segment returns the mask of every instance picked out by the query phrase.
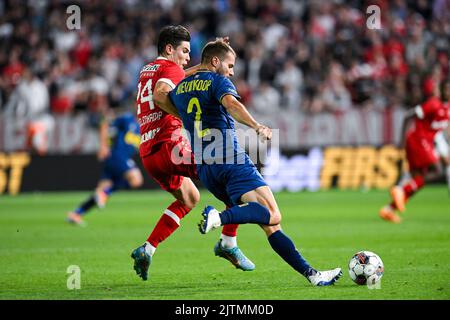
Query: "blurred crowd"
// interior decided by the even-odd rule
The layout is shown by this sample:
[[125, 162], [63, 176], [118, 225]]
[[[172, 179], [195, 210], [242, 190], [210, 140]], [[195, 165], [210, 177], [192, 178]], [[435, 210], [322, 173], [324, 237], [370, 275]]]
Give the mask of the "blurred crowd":
[[[168, 24], [185, 25], [191, 32], [191, 65], [198, 63], [203, 45], [217, 36], [228, 36], [238, 55], [234, 80], [243, 101], [254, 112], [262, 114], [275, 114], [287, 110], [300, 113], [343, 112], [352, 108], [382, 109], [391, 108], [410, 108], [423, 100], [422, 82], [428, 76], [442, 83], [449, 77], [450, 0], [332, 1], [282, 0], [162, 0], [58, 1], [48, 0], [12, 1], [0, 1], [0, 111], [23, 117], [34, 117], [45, 114], [74, 114], [87, 111], [93, 124], [104, 111], [119, 107], [133, 107], [139, 70], [158, 55], [155, 46], [159, 29]], [[66, 23], [70, 14], [65, 11], [73, 3], [81, 8], [81, 30], [69, 30]], [[367, 20], [371, 15], [365, 11], [370, 4], [380, 7], [381, 30], [367, 28]]]

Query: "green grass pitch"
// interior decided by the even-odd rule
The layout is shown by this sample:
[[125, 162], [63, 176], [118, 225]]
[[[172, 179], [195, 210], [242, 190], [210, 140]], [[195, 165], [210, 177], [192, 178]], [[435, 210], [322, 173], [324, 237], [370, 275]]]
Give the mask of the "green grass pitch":
[[[450, 199], [444, 186], [426, 186], [408, 205], [402, 224], [395, 225], [382, 221], [378, 216], [378, 210], [389, 198], [387, 191], [332, 191], [275, 194], [283, 215], [282, 228], [292, 239], [305, 258], [319, 270], [341, 266], [345, 275], [332, 287], [314, 288], [273, 252], [261, 229], [253, 225], [244, 225], [239, 228], [238, 242], [243, 251], [256, 265], [256, 271], [246, 272], [235, 269], [228, 261], [214, 256], [212, 249], [220, 234], [218, 229], [204, 236], [199, 233], [196, 225], [200, 217], [200, 211], [207, 204], [223, 206], [203, 189], [201, 204], [182, 220], [182, 226], [167, 240], [159, 246], [150, 269], [150, 279], [144, 282], [134, 274], [130, 252], [145, 240], [163, 211], [172, 200], [169, 194], [159, 191], [117, 192], [103, 211], [95, 209], [87, 216], [88, 225], [85, 229], [65, 224], [65, 214], [87, 196], [89, 192], [24, 194], [15, 197], [0, 196], [0, 299], [203, 299], [207, 300], [240, 299], [298, 300], [323, 299], [360, 299], [369, 300], [430, 299], [449, 300], [450, 293]], [[385, 273], [379, 290], [370, 290], [365, 286], [356, 286], [348, 276], [347, 265], [350, 258], [358, 250], [370, 250], [380, 255], [385, 265]], [[67, 290], [67, 267], [75, 264], [81, 268], [81, 290]]]

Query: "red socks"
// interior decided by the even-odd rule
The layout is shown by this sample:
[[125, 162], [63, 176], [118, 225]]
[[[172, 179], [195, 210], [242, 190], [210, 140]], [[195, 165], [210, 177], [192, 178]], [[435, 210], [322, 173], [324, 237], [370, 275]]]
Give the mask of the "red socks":
[[[419, 190], [424, 186], [425, 182], [423, 176], [419, 175], [416, 175], [415, 177], [411, 179], [408, 183], [403, 186], [403, 188], [405, 199], [405, 204], [411, 196], [412, 196]], [[396, 206], [393, 200], [390, 204], [391, 208], [396, 209]]]
[[222, 229], [222, 234], [226, 236], [232, 237], [236, 237], [237, 235], [237, 229], [239, 225], [240, 224], [226, 224], [228, 225], [224, 225]]
[[160, 242], [164, 241], [168, 237], [179, 227], [181, 219], [190, 212], [190, 209], [182, 204], [178, 199], [166, 209], [164, 213], [161, 217], [147, 240], [152, 246], [156, 248]]
[[[237, 229], [239, 225], [237, 224], [226, 224], [228, 225], [224, 225], [222, 229], [222, 235], [230, 237], [236, 237], [237, 235]], [[226, 206], [226, 210], [230, 209], [230, 207], [228, 206]]]
[[[182, 204], [179, 200], [175, 200], [166, 210], [157, 223], [151, 234], [148, 238], [147, 241], [155, 248], [163, 241], [171, 235], [180, 225], [180, 220], [190, 212], [190, 209]], [[237, 233], [238, 224], [229, 224], [223, 226], [222, 233], [223, 235], [231, 237], [236, 237]]]
[[419, 175], [418, 175], [411, 179], [405, 186], [404, 184], [403, 188], [405, 195], [405, 202], [415, 193], [419, 190], [424, 186], [424, 180], [423, 176]]

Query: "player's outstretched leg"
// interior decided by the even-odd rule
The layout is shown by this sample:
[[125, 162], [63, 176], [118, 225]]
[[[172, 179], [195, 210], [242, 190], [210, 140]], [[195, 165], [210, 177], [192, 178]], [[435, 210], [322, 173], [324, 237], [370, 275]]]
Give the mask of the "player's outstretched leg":
[[290, 238], [282, 232], [280, 225], [272, 227], [268, 226], [262, 226], [268, 236], [268, 240], [274, 251], [294, 269], [301, 274], [306, 277], [309, 282], [314, 286], [326, 286], [334, 284], [342, 275], [341, 267], [325, 271], [319, 271], [310, 266], [309, 264], [298, 251]]
[[145, 249], [146, 244], [143, 245], [137, 248], [131, 253], [131, 257], [134, 261], [134, 271], [135, 269], [137, 275], [143, 279], [145, 282], [148, 278], [148, 270], [151, 263], [152, 259], [151, 255], [147, 253], [146, 248]]
[[186, 206], [180, 201], [176, 200], [168, 207], [160, 218], [147, 240], [143, 245], [134, 250], [131, 256], [134, 260], [134, 268], [136, 272], [143, 280], [147, 280], [148, 276], [148, 270], [154, 253], [159, 244], [171, 235], [180, 225], [180, 220], [190, 212], [191, 208]]
[[235, 267], [244, 271], [251, 271], [255, 269], [254, 263], [247, 258], [242, 252], [239, 248], [237, 244], [237, 228], [240, 226], [237, 224], [228, 224], [223, 226], [221, 235], [219, 240], [214, 247], [214, 252], [216, 256], [224, 258], [231, 262]]

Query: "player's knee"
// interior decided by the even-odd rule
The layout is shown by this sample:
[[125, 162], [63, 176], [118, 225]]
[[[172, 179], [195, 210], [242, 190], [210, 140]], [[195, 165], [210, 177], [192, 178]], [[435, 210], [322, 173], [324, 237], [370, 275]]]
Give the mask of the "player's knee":
[[138, 188], [142, 186], [143, 184], [143, 177], [141, 175], [137, 175], [133, 177], [133, 178], [129, 180], [130, 187], [133, 188]]
[[195, 207], [199, 202], [200, 200], [200, 193], [197, 189], [193, 197], [193, 203]]
[[196, 189], [191, 198], [191, 201], [194, 208], [199, 202], [200, 200], [200, 192], [197, 190]]
[[184, 205], [190, 209], [192, 209], [197, 205], [200, 200], [200, 194], [198, 190], [196, 189], [191, 191], [183, 200]]
[[266, 234], [267, 238], [268, 237], [277, 231], [281, 230], [281, 225], [279, 224], [275, 224], [277, 225], [266, 226], [268, 225], [261, 225], [262, 228]]
[[281, 214], [278, 210], [270, 210], [270, 225], [276, 225], [280, 224], [282, 219]]

